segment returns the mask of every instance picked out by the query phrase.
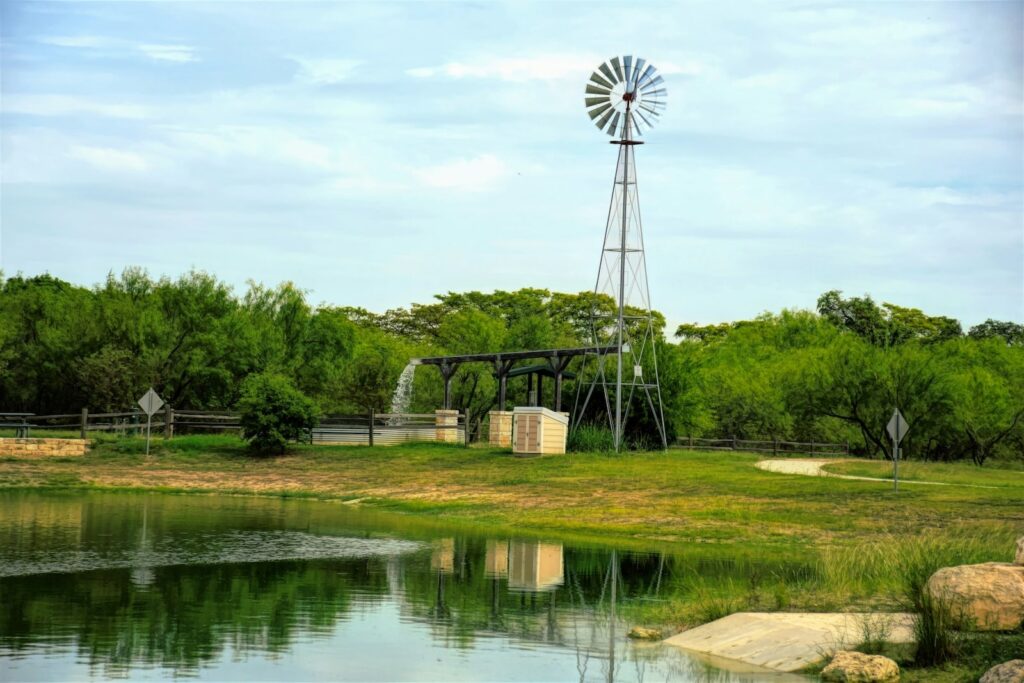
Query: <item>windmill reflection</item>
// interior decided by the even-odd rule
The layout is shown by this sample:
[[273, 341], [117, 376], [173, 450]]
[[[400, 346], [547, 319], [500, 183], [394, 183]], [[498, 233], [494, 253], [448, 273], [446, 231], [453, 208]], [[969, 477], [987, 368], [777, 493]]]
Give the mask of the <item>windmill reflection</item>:
[[455, 538], [446, 538], [436, 541], [431, 556], [431, 569], [436, 573], [436, 582], [434, 603], [429, 615], [434, 619], [441, 618], [447, 618], [451, 616], [451, 611], [445, 601], [445, 586], [446, 576], [453, 572], [455, 561]]

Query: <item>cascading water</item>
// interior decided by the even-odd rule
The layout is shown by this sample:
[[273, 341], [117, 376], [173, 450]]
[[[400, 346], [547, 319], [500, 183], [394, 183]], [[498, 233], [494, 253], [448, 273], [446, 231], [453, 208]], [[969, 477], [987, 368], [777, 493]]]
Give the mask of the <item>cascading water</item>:
[[399, 416], [409, 412], [411, 404], [415, 372], [416, 368], [420, 363], [419, 359], [412, 359], [404, 369], [400, 375], [393, 395], [390, 413], [394, 416], [389, 419], [388, 424], [393, 425], [401, 424], [402, 420]]

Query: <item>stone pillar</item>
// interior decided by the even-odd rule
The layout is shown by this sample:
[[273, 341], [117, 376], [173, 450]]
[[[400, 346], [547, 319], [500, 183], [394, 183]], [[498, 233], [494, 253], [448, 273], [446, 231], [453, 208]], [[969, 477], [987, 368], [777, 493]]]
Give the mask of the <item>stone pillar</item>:
[[452, 443], [458, 443], [458, 434], [457, 429], [459, 412], [457, 410], [439, 409], [435, 411], [435, 440], [439, 442]]
[[513, 411], [493, 410], [489, 412], [489, 444], [493, 446], [504, 447], [510, 447], [512, 442], [512, 435], [513, 415]]

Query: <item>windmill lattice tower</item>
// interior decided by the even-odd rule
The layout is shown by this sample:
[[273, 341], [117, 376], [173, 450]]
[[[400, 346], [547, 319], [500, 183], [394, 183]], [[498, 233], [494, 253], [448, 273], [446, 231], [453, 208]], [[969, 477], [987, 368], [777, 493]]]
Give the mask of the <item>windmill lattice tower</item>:
[[663, 79], [645, 59], [625, 56], [612, 58], [598, 67], [586, 85], [585, 103], [590, 117], [597, 127], [613, 137], [612, 144], [618, 145], [618, 158], [594, 294], [605, 295], [615, 302], [614, 308], [605, 310], [596, 301], [591, 313], [592, 340], [595, 348], [592, 358], [585, 359], [584, 370], [592, 359], [593, 380], [578, 385], [573, 428], [579, 427], [592, 400], [602, 402], [614, 437], [615, 451], [622, 449], [627, 421], [642, 404], [656, 427], [663, 448], [667, 445], [655, 346], [655, 332], [651, 309], [633, 148], [644, 143], [637, 139], [643, 128], [651, 128], [665, 106]]

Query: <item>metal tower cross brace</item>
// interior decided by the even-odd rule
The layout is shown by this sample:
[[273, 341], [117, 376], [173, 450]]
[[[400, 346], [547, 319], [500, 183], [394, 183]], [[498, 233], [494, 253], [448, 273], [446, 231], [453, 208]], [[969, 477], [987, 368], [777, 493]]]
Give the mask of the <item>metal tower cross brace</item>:
[[621, 137], [611, 143], [618, 145], [618, 159], [594, 294], [608, 296], [615, 304], [614, 309], [601, 309], [601, 297], [596, 297], [591, 314], [593, 345], [598, 349], [593, 358], [593, 377], [584, 395], [582, 391], [586, 381], [579, 382], [573, 428], [577, 428], [595, 394], [603, 397], [616, 451], [622, 448], [627, 423], [635, 402], [642, 401], [648, 408], [663, 446], [667, 449], [667, 442], [655, 347], [655, 331], [651, 309], [635, 167], [634, 146], [643, 143], [633, 138], [634, 100], [628, 88], [623, 96], [625, 106]]

